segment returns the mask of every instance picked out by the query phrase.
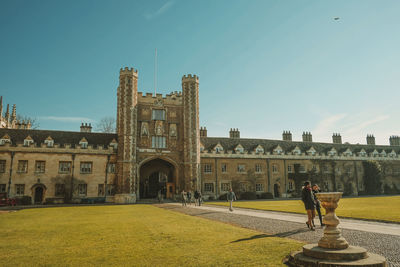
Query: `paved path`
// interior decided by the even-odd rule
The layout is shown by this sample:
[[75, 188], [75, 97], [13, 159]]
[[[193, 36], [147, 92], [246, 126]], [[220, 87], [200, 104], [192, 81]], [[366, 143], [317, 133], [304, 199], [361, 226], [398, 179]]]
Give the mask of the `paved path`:
[[[400, 224], [390, 223], [386, 223], [367, 221], [352, 219], [340, 219], [340, 228], [345, 229], [356, 230], [368, 232], [393, 235], [400, 236]], [[256, 210], [240, 208], [236, 208], [233, 213], [239, 215], [243, 215], [261, 218], [266, 218], [300, 223], [304, 224], [307, 219], [305, 214], [298, 214], [281, 212], [267, 211]], [[198, 207], [192, 206], [187, 206], [198, 209], [218, 212], [227, 213], [231, 213], [227, 207], [221, 206], [222, 207], [214, 206], [202, 206]], [[177, 203], [171, 203], [171, 205], [182, 205]], [[315, 222], [319, 222], [318, 216], [316, 217]]]
[[[246, 228], [253, 229], [265, 233], [252, 236], [236, 242], [245, 242], [252, 239], [259, 238], [267, 238], [272, 236], [292, 238], [309, 243], [317, 243], [323, 234], [323, 228], [319, 227], [319, 219], [315, 220], [317, 226], [315, 232], [308, 230], [305, 223], [306, 219], [306, 215], [267, 211], [245, 209], [241, 208], [236, 208], [233, 212], [229, 212], [227, 207], [209, 206], [205, 206], [197, 207], [193, 205], [185, 207], [177, 203], [171, 203], [167, 204], [160, 204], [156, 206], [190, 215], [223, 222]], [[400, 224], [396, 224], [373, 222], [348, 219], [341, 219], [342, 234], [351, 245], [365, 247], [368, 251], [385, 256], [390, 267], [400, 267]]]

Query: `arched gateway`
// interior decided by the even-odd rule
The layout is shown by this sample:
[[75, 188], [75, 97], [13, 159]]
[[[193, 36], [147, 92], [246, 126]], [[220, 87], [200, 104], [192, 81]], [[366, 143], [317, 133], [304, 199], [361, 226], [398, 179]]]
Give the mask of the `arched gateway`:
[[177, 168], [171, 162], [164, 160], [160, 158], [154, 158], [156, 159], [149, 160], [141, 164], [139, 172], [139, 199], [148, 198], [157, 198], [159, 191], [164, 195], [164, 198], [172, 198], [175, 192], [175, 186], [177, 182]]

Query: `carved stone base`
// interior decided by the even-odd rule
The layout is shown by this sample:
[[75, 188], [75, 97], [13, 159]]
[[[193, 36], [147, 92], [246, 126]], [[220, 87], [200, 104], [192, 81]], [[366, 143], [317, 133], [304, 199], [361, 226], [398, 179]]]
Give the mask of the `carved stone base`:
[[116, 194], [114, 197], [114, 203], [121, 204], [132, 204], [136, 203], [136, 194], [134, 193], [132, 194]]
[[350, 246], [348, 248], [340, 250], [336, 249], [327, 249], [319, 247], [317, 244], [310, 244], [303, 246], [303, 251], [294, 252], [287, 258], [286, 264], [292, 267], [345, 267], [387, 267], [386, 260], [383, 256], [367, 252], [366, 249], [360, 247]]
[[346, 249], [349, 245], [347, 241], [341, 236], [341, 230], [336, 227], [333, 227], [327, 226], [324, 231], [324, 236], [319, 240], [318, 245], [323, 248], [332, 249]]

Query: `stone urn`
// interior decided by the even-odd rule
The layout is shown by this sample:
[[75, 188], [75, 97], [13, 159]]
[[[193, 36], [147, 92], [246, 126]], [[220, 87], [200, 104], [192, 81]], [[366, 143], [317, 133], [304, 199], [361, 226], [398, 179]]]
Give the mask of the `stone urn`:
[[316, 196], [320, 200], [322, 207], [326, 210], [326, 214], [323, 219], [323, 222], [326, 226], [324, 230], [324, 236], [318, 241], [318, 246], [324, 248], [340, 249], [344, 249], [349, 246], [348, 242], [341, 236], [341, 230], [337, 227], [340, 222], [338, 217], [336, 216], [335, 211], [338, 206], [338, 203], [343, 193], [341, 192], [334, 192], [330, 193], [317, 193]]

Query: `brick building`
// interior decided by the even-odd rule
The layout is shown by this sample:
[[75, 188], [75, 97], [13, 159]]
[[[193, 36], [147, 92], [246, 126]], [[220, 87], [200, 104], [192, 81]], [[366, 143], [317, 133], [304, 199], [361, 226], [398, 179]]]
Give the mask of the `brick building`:
[[118, 89], [117, 128], [117, 134], [93, 133], [90, 125], [81, 124], [81, 132], [53, 131], [0, 128], [0, 190], [12, 196], [29, 198], [32, 203], [56, 203], [106, 200], [121, 203], [131, 203], [143, 198], [156, 198], [160, 191], [168, 198], [175, 199], [181, 190], [201, 190], [206, 198], [217, 198], [233, 187], [238, 193], [253, 192], [260, 196], [269, 191], [276, 197], [297, 195], [303, 181], [308, 180], [319, 183], [322, 189], [329, 191], [343, 191], [349, 195], [357, 195], [365, 190], [364, 162], [375, 160], [380, 163], [383, 175], [381, 192], [400, 189], [400, 137], [391, 135], [389, 147], [376, 145], [373, 135], [367, 135], [367, 145], [342, 144], [341, 134], [333, 134], [331, 143], [313, 142], [311, 133], [303, 132], [303, 141], [293, 141], [291, 132], [283, 131], [282, 140], [252, 139], [241, 138], [239, 129], [231, 129], [228, 137], [207, 137], [207, 128], [199, 127], [199, 78], [195, 75], [182, 76], [182, 91], [164, 95], [137, 92], [138, 70], [125, 68], [120, 70]]

